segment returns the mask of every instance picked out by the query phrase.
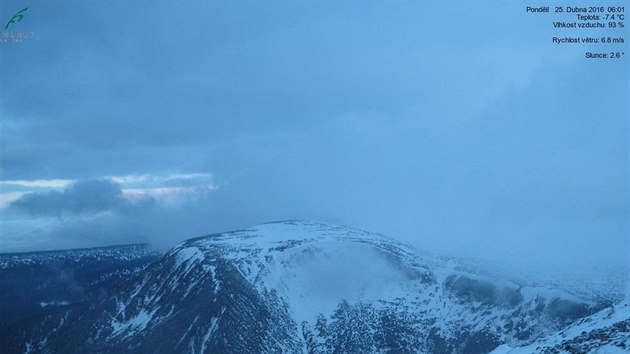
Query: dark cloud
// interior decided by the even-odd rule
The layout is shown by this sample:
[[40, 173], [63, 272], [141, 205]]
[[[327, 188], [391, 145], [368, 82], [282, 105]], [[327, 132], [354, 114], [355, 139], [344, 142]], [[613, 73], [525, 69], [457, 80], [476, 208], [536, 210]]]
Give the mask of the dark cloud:
[[[248, 136], [316, 129], [321, 123], [337, 120], [349, 112], [363, 114], [374, 112], [394, 117], [424, 102], [437, 102], [445, 83], [463, 91], [474, 84], [478, 63], [470, 63], [455, 76], [449, 68], [424, 56], [427, 44], [437, 51], [437, 42], [460, 39], [462, 33], [447, 31], [439, 35], [428, 29], [441, 25], [438, 18], [424, 16], [434, 5], [402, 6], [396, 5], [359, 7], [347, 4], [252, 4], [202, 3], [160, 3], [150, 7], [140, 3], [125, 4], [117, 3], [44, 2], [32, 5], [21, 26], [36, 33], [30, 42], [4, 48], [0, 58], [1, 84], [0, 111], [5, 123], [0, 160], [3, 178], [90, 178], [104, 175], [201, 169], [208, 158], [225, 153], [224, 145]], [[0, 4], [7, 14], [20, 3], [9, 1]], [[467, 19], [475, 6], [462, 10]], [[422, 40], [422, 46], [412, 44]]]
[[[88, 215], [103, 212], [120, 211], [132, 208], [132, 203], [123, 197], [122, 191], [119, 185], [107, 179], [99, 179], [97, 180], [87, 180], [74, 183], [64, 190], [60, 191], [55, 190], [44, 192], [33, 192], [24, 195], [10, 204], [10, 208], [17, 211], [36, 216], [57, 216]], [[145, 204], [149, 201], [143, 201]]]

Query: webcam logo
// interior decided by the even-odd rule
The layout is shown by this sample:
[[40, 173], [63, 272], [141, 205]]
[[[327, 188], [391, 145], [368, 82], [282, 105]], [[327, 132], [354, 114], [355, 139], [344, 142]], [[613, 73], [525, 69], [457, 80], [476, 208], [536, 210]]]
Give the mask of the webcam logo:
[[7, 30], [11, 24], [14, 24], [19, 22], [24, 18], [24, 14], [28, 9], [28, 7], [26, 7], [15, 14], [6, 24], [4, 28], [4, 30]]

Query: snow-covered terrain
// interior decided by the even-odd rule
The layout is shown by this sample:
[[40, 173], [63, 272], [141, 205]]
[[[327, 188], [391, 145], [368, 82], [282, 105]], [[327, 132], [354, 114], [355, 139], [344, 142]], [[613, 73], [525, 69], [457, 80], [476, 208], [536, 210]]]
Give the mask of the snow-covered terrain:
[[502, 345], [494, 350], [491, 354], [523, 354], [546, 353], [574, 353], [607, 354], [626, 353], [630, 352], [630, 303], [624, 302], [602, 310], [591, 316], [579, 320], [562, 330], [549, 335], [523, 347], [513, 348], [507, 345]]
[[[79, 313], [111, 294], [117, 286], [139, 273], [152, 261], [159, 256], [146, 245], [126, 245], [120, 246], [40, 252], [0, 254], [0, 344], [1, 352], [22, 352], [26, 342], [36, 353], [37, 343], [46, 341], [47, 333], [56, 330], [75, 314]], [[34, 338], [26, 339], [27, 335]]]
[[115, 246], [92, 248], [62, 250], [56, 251], [47, 251], [24, 253], [0, 253], [0, 270], [8, 270], [27, 265], [36, 265], [53, 264], [90, 262], [115, 261], [132, 261], [146, 256], [152, 253], [146, 244], [133, 244], [131, 245]]
[[191, 239], [176, 246], [94, 305], [66, 321], [63, 309], [48, 319], [58, 325], [43, 338], [38, 331], [19, 345], [21, 353], [27, 349], [57, 353], [117, 353], [121, 352], [150, 353], [163, 352], [200, 353], [486, 353], [549, 348], [550, 353], [565, 340], [575, 340], [601, 328], [614, 328], [607, 331], [610, 340], [590, 343], [572, 354], [615, 347], [621, 349], [628, 343], [615, 338], [628, 334], [628, 327], [616, 324], [628, 316], [626, 304], [610, 308], [610, 303], [575, 292], [503, 277], [453, 258], [431, 255], [384, 236], [347, 227], [304, 221], [286, 221], [266, 224], [249, 229]]

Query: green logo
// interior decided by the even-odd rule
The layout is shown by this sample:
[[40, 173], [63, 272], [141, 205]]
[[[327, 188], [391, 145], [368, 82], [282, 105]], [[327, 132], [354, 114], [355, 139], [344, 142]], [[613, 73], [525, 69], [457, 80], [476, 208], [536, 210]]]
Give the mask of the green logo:
[[28, 7], [25, 8], [21, 10], [12, 17], [7, 23], [4, 28], [5, 30], [8, 29], [9, 25], [16, 23], [21, 21], [24, 17], [23, 13], [27, 11], [28, 9]]

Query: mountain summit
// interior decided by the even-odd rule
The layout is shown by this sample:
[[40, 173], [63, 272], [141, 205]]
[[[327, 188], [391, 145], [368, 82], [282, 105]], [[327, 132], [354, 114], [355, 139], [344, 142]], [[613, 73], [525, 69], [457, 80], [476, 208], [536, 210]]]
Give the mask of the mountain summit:
[[[266, 224], [253, 228], [191, 239], [181, 243], [151, 263], [127, 281], [122, 282], [103, 299], [80, 311], [71, 308], [47, 315], [45, 323], [57, 323], [44, 329], [32, 330], [21, 345], [15, 346], [15, 352], [92, 353], [377, 353], [482, 353], [528, 346], [591, 316], [598, 316], [607, 305], [592, 299], [582, 298], [561, 290], [535, 287], [489, 276], [449, 261], [419, 253], [410, 247], [384, 236], [347, 227], [304, 221], [286, 221]], [[618, 347], [630, 344], [620, 340]]]

